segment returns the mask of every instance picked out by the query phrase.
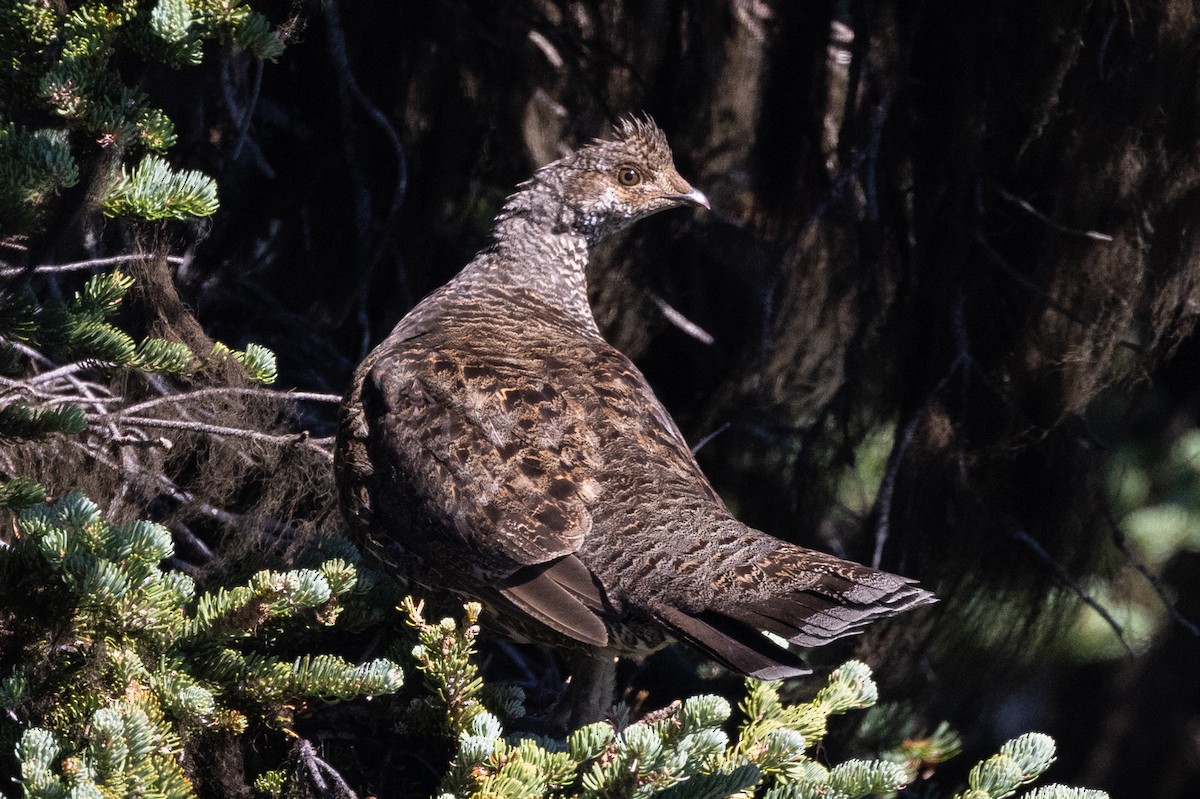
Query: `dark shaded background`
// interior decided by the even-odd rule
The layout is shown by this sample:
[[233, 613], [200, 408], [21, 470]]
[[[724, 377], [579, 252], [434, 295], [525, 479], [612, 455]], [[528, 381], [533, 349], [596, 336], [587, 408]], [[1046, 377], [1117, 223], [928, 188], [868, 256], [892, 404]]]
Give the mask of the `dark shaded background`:
[[[279, 62], [263, 66], [230, 49], [195, 72], [153, 75], [146, 86], [179, 126], [178, 160], [218, 178], [222, 209], [200, 236], [173, 229], [170, 242], [187, 256], [175, 283], [210, 335], [235, 345], [255, 340], [277, 351], [283, 385], [340, 394], [355, 364], [419, 298], [449, 278], [485, 240], [492, 216], [511, 187], [573, 144], [601, 134], [622, 114], [648, 112], [668, 131], [680, 171], [712, 199], [711, 214], [675, 213], [643, 221], [596, 257], [589, 280], [600, 327], [642, 367], [692, 442], [716, 434], [699, 452], [703, 466], [741, 518], [774, 534], [918, 577], [944, 598], [937, 611], [858, 651], [878, 667], [887, 695], [909, 696], [931, 719], [948, 718], [964, 735], [971, 763], [1015, 733], [1038, 728], [1058, 738], [1061, 755], [1049, 778], [1109, 790], [1115, 798], [1200, 796], [1200, 642], [1179, 619], [1163, 618], [1133, 656], [1078, 659], [1061, 645], [1081, 619], [1081, 596], [1101, 584], [1162, 609], [1107, 490], [1113, 453], [1132, 452], [1152, 464], [1198, 421], [1200, 389], [1194, 328], [1200, 295], [1200, 11], [1193, 1], [1005, 3], [742, 0], [447, 2], [259, 4], [275, 21], [292, 20], [291, 45]], [[1164, 564], [1163, 592], [1185, 618], [1200, 619], [1200, 554], [1183, 549]], [[316, 436], [332, 434], [332, 409], [316, 405], [302, 421]], [[689, 335], [670, 308], [713, 337]], [[127, 244], [110, 228], [108, 246]]]

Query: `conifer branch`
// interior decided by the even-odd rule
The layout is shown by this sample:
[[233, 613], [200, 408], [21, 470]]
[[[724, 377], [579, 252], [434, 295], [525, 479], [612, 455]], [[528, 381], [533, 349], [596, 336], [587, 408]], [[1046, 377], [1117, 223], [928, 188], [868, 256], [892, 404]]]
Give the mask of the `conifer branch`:
[[[335, 625], [345, 601], [352, 601], [358, 575], [351, 563], [327, 559], [316, 569], [260, 573], [243, 586], [199, 593], [190, 577], [160, 567], [173, 553], [172, 537], [163, 527], [143, 520], [117, 525], [106, 520], [96, 505], [78, 494], [68, 494], [51, 505], [38, 505], [22, 512], [12, 546], [0, 550], [0, 597], [7, 609], [18, 609], [31, 635], [72, 642], [72, 658], [53, 660], [36, 673], [21, 667], [0, 675], [0, 702], [8, 713], [0, 721], [4, 737], [18, 741], [19, 781], [26, 796], [160, 796], [172, 799], [194, 799], [195, 792], [181, 765], [186, 738], [193, 730], [238, 734], [253, 724], [278, 730], [306, 700], [336, 701], [395, 692], [403, 678], [396, 664], [382, 659], [356, 665], [324, 652], [307, 653], [288, 661], [254, 651], [254, 642], [286, 636], [284, 621], [302, 628]], [[95, 662], [95, 677], [81, 681], [74, 663], [81, 657]], [[220, 619], [220, 625], [198, 623], [199, 619]], [[48, 607], [42, 598], [54, 594], [56, 600]], [[332, 766], [321, 771], [332, 778]]]

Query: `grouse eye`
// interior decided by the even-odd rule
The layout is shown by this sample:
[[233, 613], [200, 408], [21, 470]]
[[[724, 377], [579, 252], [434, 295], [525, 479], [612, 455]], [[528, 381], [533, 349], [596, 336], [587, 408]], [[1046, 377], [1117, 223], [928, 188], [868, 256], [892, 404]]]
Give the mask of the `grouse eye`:
[[620, 185], [628, 187], [635, 186], [642, 182], [643, 177], [641, 171], [635, 167], [626, 165], [618, 168], [617, 173], [617, 178]]

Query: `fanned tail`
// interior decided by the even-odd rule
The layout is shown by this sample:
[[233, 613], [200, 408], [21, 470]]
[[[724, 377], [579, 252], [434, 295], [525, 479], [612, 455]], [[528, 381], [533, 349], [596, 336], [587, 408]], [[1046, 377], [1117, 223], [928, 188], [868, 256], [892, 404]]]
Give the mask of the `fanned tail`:
[[656, 610], [658, 617], [681, 637], [695, 644], [732, 669], [760, 679], [778, 679], [810, 673], [802, 660], [791, 652], [776, 646], [760, 631], [767, 631], [801, 647], [817, 647], [841, 638], [861, 633], [868, 624], [937, 601], [933, 595], [908, 579], [803, 548], [785, 545], [741, 571], [755, 578], [752, 589], [720, 593], [700, 612], [689, 613], [674, 607]]

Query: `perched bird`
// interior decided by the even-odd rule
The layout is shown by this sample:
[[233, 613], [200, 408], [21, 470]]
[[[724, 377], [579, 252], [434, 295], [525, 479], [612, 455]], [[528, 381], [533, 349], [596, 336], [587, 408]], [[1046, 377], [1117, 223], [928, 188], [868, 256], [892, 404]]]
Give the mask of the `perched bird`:
[[342, 406], [336, 460], [340, 496], [345, 516], [375, 554], [429, 589], [452, 589], [483, 601], [511, 637], [565, 647], [590, 658], [593, 694], [579, 701], [571, 723], [590, 721], [611, 701], [612, 656], [652, 651], [677, 636], [738, 672], [769, 680], [809, 673], [797, 655], [774, 644], [761, 630], [809, 648], [858, 632], [867, 623], [933, 600], [910, 580], [780, 541], [735, 519], [703, 474], [678, 428], [635, 365], [601, 337], [587, 300], [585, 270], [589, 255], [604, 237], [649, 214], [680, 206], [708, 207], [708, 200], [677, 173], [664, 133], [648, 119], [623, 121], [609, 141], [596, 141], [542, 168], [507, 200], [496, 219], [492, 242], [452, 280], [420, 302], [358, 368]]

